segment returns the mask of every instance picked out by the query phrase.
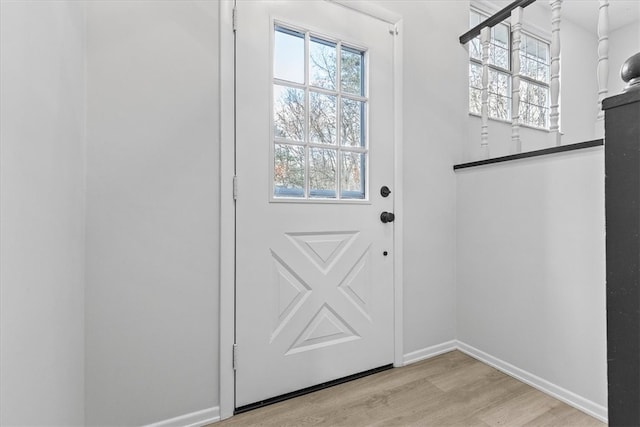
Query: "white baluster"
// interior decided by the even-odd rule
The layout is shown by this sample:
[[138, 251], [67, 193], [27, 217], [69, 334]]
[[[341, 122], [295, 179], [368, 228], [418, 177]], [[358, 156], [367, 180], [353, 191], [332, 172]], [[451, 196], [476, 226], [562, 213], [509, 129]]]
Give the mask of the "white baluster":
[[561, 8], [562, 0], [550, 0], [552, 12], [551, 22], [552, 26], [552, 35], [550, 49], [551, 60], [550, 67], [550, 90], [551, 94], [550, 117], [550, 128], [552, 140], [555, 145], [561, 145], [561, 138], [559, 124], [560, 70], [560, 34]]
[[512, 44], [511, 50], [512, 60], [512, 71], [513, 75], [512, 82], [512, 106], [511, 110], [512, 120], [512, 135], [511, 154], [521, 153], [520, 127], [520, 64], [521, 35], [523, 7], [518, 7], [511, 12]]
[[596, 138], [604, 138], [604, 111], [602, 111], [602, 100], [608, 95], [608, 89], [607, 85], [609, 72], [609, 14], [608, 10], [609, 6], [609, 0], [599, 0], [599, 13], [597, 30], [598, 36], [598, 61], [597, 70], [598, 92], [598, 111], [596, 119], [595, 134]]
[[484, 27], [481, 31], [482, 61], [482, 88], [481, 121], [482, 125], [481, 130], [481, 156], [485, 159], [489, 158], [488, 126], [488, 104], [489, 70], [488, 64], [489, 56], [490, 34], [490, 27]]

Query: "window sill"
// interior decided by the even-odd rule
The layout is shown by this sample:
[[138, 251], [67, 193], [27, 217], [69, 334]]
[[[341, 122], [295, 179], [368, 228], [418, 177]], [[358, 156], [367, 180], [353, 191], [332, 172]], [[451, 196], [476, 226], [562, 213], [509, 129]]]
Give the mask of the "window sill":
[[[525, 124], [520, 124], [520, 127], [522, 127], [533, 130], [540, 131], [546, 133], [550, 133], [549, 129], [537, 127]], [[512, 125], [512, 121], [510, 120], [497, 119], [495, 118], [489, 117], [488, 119], [491, 121]], [[467, 114], [471, 117], [481, 118], [481, 115], [479, 115], [475, 113], [470, 112]]]

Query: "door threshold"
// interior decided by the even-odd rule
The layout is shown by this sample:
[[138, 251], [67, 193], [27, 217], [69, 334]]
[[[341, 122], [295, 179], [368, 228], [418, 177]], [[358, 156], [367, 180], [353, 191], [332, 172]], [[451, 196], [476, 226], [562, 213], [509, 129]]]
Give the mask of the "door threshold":
[[314, 392], [371, 375], [394, 368], [392, 364], [386, 365], [344, 377], [298, 390], [260, 401], [239, 407], [234, 410], [234, 415], [236, 415], [256, 409], [273, 404]]

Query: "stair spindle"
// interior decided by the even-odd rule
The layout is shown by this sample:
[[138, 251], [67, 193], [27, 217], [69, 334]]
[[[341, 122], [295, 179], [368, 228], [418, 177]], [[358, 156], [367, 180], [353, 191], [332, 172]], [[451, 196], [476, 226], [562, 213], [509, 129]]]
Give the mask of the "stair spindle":
[[561, 137], [559, 123], [560, 114], [559, 109], [560, 83], [560, 33], [561, 11], [562, 0], [551, 0], [550, 3], [552, 11], [551, 23], [552, 25], [552, 33], [550, 49], [551, 60], [550, 65], [550, 90], [551, 94], [550, 117], [550, 130], [553, 143], [557, 146], [561, 145]]
[[481, 130], [481, 156], [485, 159], [489, 159], [488, 125], [488, 99], [489, 95], [488, 91], [489, 85], [489, 69], [488, 64], [489, 58], [490, 36], [490, 27], [484, 27], [481, 31], [482, 61], [482, 88], [481, 121], [482, 125]]
[[521, 36], [523, 8], [519, 7], [511, 11], [512, 44], [511, 49], [513, 79], [512, 77], [512, 106], [511, 110], [512, 120], [512, 135], [511, 154], [516, 154], [521, 152], [520, 128], [520, 62]]
[[602, 109], [602, 101], [608, 94], [609, 61], [609, 0], [599, 0], [599, 12], [597, 29], [598, 39], [598, 61], [597, 70], [598, 92], [598, 103], [595, 134], [596, 138], [604, 138], [604, 112]]

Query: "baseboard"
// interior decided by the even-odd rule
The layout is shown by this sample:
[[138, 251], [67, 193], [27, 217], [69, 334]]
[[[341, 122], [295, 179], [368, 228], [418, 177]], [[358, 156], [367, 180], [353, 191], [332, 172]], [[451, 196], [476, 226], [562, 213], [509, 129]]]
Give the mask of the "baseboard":
[[144, 427], [202, 427], [208, 424], [220, 421], [220, 407], [213, 407], [203, 410], [194, 412], [169, 419], [150, 424]]
[[414, 363], [423, 360], [448, 352], [452, 351], [457, 349], [457, 341], [453, 340], [439, 344], [405, 354], [403, 358], [404, 365]]
[[473, 347], [463, 342], [457, 341], [456, 346], [458, 350], [476, 359], [501, 371], [506, 374], [543, 392], [605, 423], [608, 423], [608, 411], [606, 407], [600, 405], [528, 372]]

